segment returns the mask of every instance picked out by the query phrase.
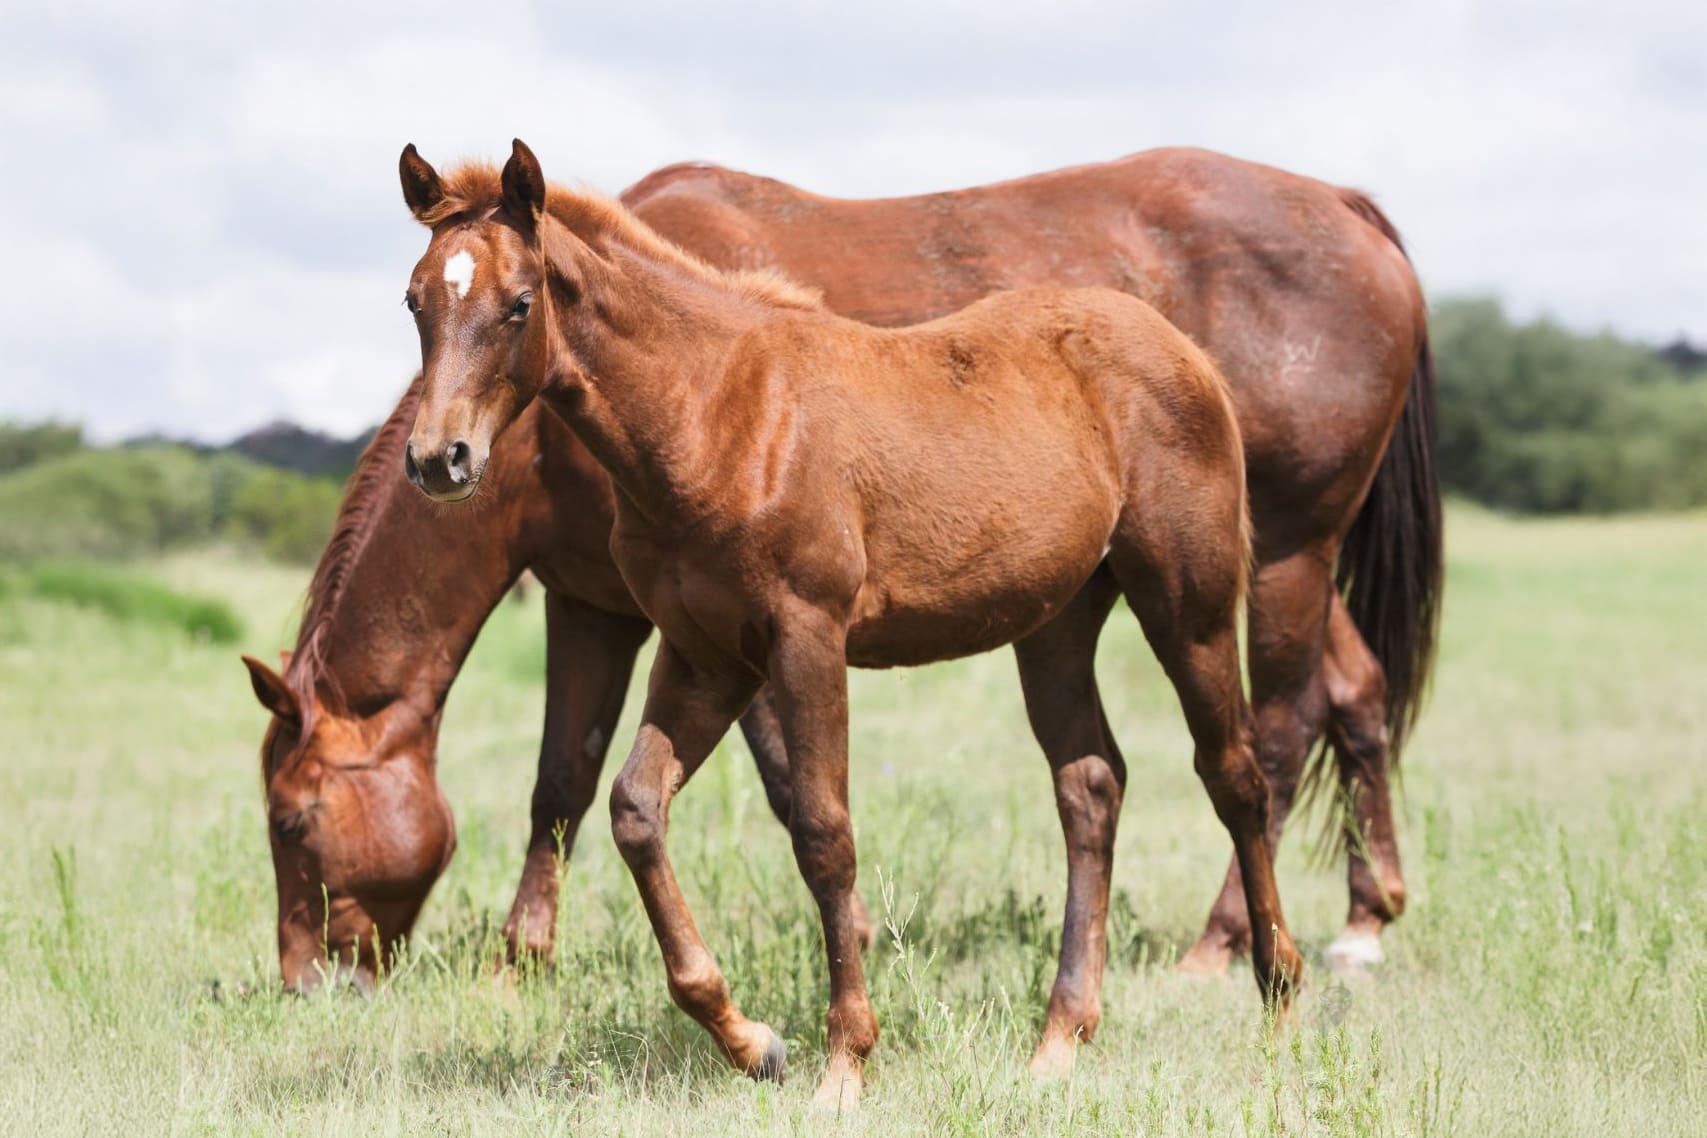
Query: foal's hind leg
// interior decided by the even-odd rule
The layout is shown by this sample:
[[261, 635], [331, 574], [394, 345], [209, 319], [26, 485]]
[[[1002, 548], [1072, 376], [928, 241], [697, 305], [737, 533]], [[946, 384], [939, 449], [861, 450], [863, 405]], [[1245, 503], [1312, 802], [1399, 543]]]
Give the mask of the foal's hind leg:
[[[1152, 647], [1178, 694], [1195, 746], [1194, 763], [1218, 815], [1232, 837], [1245, 895], [1256, 979], [1269, 1005], [1284, 1013], [1302, 973], [1302, 962], [1286, 925], [1278, 895], [1269, 830], [1269, 785], [1253, 754], [1239, 667], [1236, 622], [1238, 566], [1220, 563], [1171, 534], [1161, 538], [1129, 543], [1118, 540], [1109, 561]], [[1172, 563], [1173, 556], [1189, 562], [1183, 565]]]
[[[1271, 855], [1289, 814], [1309, 750], [1321, 735], [1326, 715], [1326, 694], [1322, 678], [1327, 608], [1333, 590], [1328, 557], [1308, 551], [1260, 567], [1253, 580], [1249, 601], [1249, 657], [1256, 755], [1269, 783], [1268, 833]], [[1240, 863], [1235, 855], [1201, 937], [1179, 965], [1182, 971], [1199, 974], [1224, 973], [1232, 956], [1249, 950], [1251, 942], [1250, 910], [1244, 895]]]
[[1119, 589], [1106, 570], [1098, 572], [1068, 607], [1051, 622], [1014, 646], [1030, 724], [1052, 768], [1057, 806], [1067, 846], [1068, 886], [1058, 973], [1050, 996], [1045, 1032], [1030, 1064], [1034, 1076], [1065, 1077], [1073, 1067], [1077, 1044], [1092, 1038], [1100, 1020], [1100, 989], [1106, 957], [1106, 924], [1116, 829], [1126, 780], [1126, 766], [1107, 728], [1094, 675], [1094, 659], [1099, 634]]
[[637, 651], [652, 630], [648, 621], [603, 612], [572, 599], [547, 593], [547, 692], [545, 724], [531, 806], [531, 832], [521, 879], [504, 931], [507, 961], [514, 964], [524, 954], [550, 959], [554, 949], [559, 888], [557, 855], [569, 856], [582, 820], [594, 798], [606, 751], [621, 711]]
[[[793, 792], [787, 750], [771, 687], [767, 686], [761, 689], [740, 721], [741, 730], [759, 773], [770, 808], [785, 829], [789, 828], [792, 814]], [[875, 932], [863, 900], [856, 890], [852, 899], [856, 932], [863, 950], [869, 951], [874, 944]]]
[[1346, 927], [1326, 951], [1335, 972], [1355, 972], [1382, 962], [1384, 957], [1379, 938], [1386, 925], [1403, 913], [1406, 897], [1390, 802], [1384, 673], [1336, 593], [1328, 624], [1327, 687], [1331, 708], [1330, 737], [1337, 755], [1342, 794], [1346, 795], [1357, 830], [1348, 840], [1348, 880], [1350, 903]]

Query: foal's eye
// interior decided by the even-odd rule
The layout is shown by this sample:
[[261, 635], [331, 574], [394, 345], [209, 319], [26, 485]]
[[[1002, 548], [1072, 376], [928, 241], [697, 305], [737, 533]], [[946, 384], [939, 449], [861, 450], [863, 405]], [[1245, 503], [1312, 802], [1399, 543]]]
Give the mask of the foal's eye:
[[406, 293], [403, 299], [403, 304], [412, 315], [418, 315], [420, 310], [420, 306], [413, 293]]
[[513, 303], [508, 312], [507, 319], [519, 322], [526, 319], [530, 311], [532, 298], [530, 293], [524, 293]]

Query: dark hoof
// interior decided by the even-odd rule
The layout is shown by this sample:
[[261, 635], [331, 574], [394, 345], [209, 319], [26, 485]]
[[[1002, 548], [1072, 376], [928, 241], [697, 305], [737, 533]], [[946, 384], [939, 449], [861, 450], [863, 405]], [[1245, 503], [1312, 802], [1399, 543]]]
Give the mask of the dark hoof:
[[752, 1072], [752, 1076], [755, 1080], [772, 1082], [780, 1085], [784, 1081], [787, 1065], [785, 1044], [773, 1031], [763, 1056]]

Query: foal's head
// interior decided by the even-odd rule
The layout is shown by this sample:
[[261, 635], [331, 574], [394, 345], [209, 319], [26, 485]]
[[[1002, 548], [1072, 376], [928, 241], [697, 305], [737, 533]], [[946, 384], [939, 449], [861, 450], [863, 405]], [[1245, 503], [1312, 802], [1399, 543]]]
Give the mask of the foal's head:
[[551, 331], [545, 314], [550, 302], [540, 238], [547, 184], [532, 152], [517, 139], [501, 177], [502, 193], [497, 201], [471, 200], [447, 185], [410, 144], [401, 155], [400, 172], [405, 200], [415, 217], [433, 231], [429, 246], [411, 275], [404, 302], [416, 320], [422, 346], [424, 381], [414, 431], [404, 455], [408, 478], [437, 501], [460, 501], [475, 492], [495, 437], [519, 415], [541, 386]]
[[282, 979], [286, 987], [310, 991], [328, 980], [349, 978], [365, 990], [414, 924], [430, 890], [447, 865], [455, 846], [454, 821], [434, 775], [434, 723], [400, 708], [365, 716], [329, 706], [252, 657], [244, 657], [257, 699], [274, 715], [261, 745], [267, 811], [278, 898], [278, 940]]

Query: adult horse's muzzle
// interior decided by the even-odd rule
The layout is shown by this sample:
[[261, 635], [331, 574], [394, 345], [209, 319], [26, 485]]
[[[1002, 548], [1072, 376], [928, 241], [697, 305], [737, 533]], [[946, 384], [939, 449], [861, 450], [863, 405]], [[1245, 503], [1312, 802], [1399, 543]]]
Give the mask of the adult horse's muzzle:
[[439, 502], [458, 502], [470, 497], [477, 488], [488, 457], [487, 449], [482, 447], [478, 455], [469, 441], [459, 438], [420, 446], [412, 436], [405, 448], [404, 467], [407, 479], [428, 496]]

